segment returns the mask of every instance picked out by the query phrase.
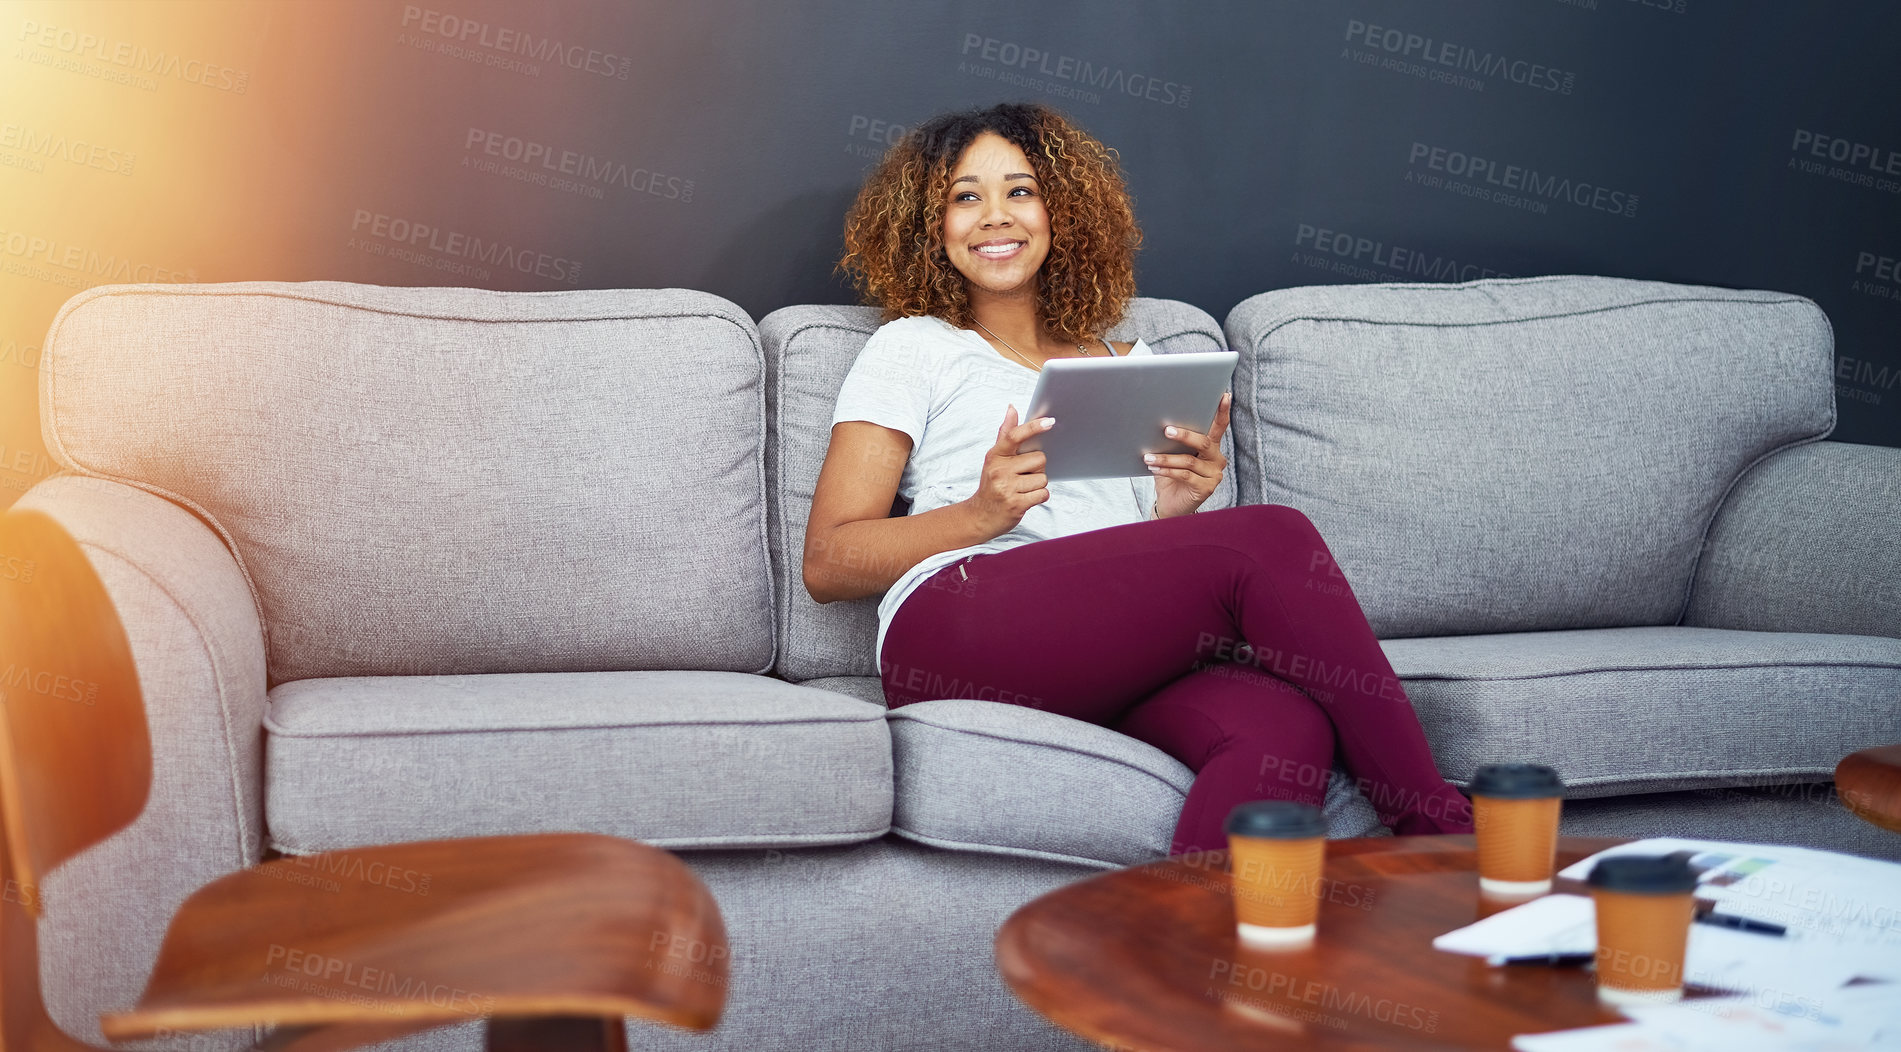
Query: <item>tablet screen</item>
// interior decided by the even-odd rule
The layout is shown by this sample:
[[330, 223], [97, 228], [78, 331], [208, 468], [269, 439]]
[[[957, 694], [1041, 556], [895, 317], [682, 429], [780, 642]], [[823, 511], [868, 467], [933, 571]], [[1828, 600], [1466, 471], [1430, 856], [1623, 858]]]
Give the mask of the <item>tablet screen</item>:
[[1227, 392], [1239, 353], [1220, 351], [1096, 358], [1051, 359], [1042, 368], [1025, 420], [1051, 415], [1058, 421], [1051, 430], [1024, 440], [1019, 451], [1042, 450], [1046, 455], [1045, 476], [1052, 480], [1150, 476], [1145, 453], [1193, 453], [1192, 447], [1164, 436], [1163, 427], [1171, 425], [1206, 434], [1212, 426], [1222, 393]]

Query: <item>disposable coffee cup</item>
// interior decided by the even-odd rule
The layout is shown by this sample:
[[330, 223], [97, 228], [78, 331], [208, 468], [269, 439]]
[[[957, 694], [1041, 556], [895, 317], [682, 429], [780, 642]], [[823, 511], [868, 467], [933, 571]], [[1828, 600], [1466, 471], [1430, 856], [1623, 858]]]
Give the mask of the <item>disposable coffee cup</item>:
[[1685, 954], [1694, 910], [1695, 873], [1683, 857], [1613, 856], [1598, 860], [1586, 880], [1594, 901], [1597, 940], [1596, 973], [1599, 1000], [1610, 1005], [1674, 1002], [1682, 998]]
[[1555, 769], [1537, 764], [1495, 764], [1479, 767], [1469, 785], [1472, 800], [1481, 891], [1489, 895], [1508, 898], [1528, 897], [1549, 891], [1552, 886], [1564, 785]]
[[1244, 944], [1262, 948], [1287, 948], [1310, 943], [1315, 937], [1325, 845], [1325, 820], [1318, 807], [1291, 801], [1256, 801], [1236, 805], [1225, 823], [1230, 848], [1232, 885], [1238, 937]]

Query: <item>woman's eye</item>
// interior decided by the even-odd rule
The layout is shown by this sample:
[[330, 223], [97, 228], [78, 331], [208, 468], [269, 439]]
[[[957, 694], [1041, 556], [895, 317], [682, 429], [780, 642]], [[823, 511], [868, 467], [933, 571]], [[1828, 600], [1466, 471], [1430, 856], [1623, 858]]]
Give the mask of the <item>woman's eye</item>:
[[964, 191], [957, 194], [953, 199], [957, 201], [962, 201], [968, 199], [975, 199], [976, 195], [972, 192], [968, 191]]
[[1014, 195], [1020, 191], [1026, 195], [1033, 192], [1027, 187], [1017, 187], [1012, 189], [1011, 193]]

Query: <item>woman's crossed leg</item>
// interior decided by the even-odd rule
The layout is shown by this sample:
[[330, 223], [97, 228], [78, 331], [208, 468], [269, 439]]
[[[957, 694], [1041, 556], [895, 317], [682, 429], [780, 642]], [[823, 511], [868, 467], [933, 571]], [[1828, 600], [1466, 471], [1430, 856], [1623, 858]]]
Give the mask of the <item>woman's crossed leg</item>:
[[1222, 846], [1220, 823], [1241, 800], [1279, 796], [1318, 802], [1334, 745], [1385, 823], [1401, 833], [1468, 832], [1471, 818], [1466, 799], [1440, 777], [1411, 704], [1319, 533], [1299, 510], [1281, 505], [1249, 505], [1089, 531], [977, 556], [939, 571], [906, 599], [887, 630], [880, 671], [891, 707], [943, 697], [994, 698], [1112, 727], [1164, 750], [1199, 772], [1176, 834], [1177, 850]]
[[1175, 829], [1170, 854], [1226, 847], [1224, 824], [1228, 811], [1240, 800], [1291, 799], [1321, 807], [1331, 773], [1336, 740], [1330, 721], [1313, 701], [1281, 680], [1256, 675], [1239, 664], [1212, 664], [1178, 677], [1150, 697], [1132, 706], [1111, 728], [1161, 749], [1197, 773]]

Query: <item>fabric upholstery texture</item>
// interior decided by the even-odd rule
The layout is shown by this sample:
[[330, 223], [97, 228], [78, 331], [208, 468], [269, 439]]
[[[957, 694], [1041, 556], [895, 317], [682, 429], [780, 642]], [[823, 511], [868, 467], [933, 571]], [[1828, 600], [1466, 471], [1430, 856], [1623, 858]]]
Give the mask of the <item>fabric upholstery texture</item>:
[[[97, 1013], [135, 1001], [173, 911], [199, 885], [258, 860], [265, 836], [292, 854], [428, 837], [586, 828], [679, 848], [719, 898], [736, 957], [727, 1018], [712, 1036], [631, 1024], [639, 1047], [1082, 1048], [1007, 993], [993, 968], [995, 927], [1025, 900], [1097, 870], [1161, 856], [1193, 775], [1161, 751], [1104, 728], [1019, 706], [951, 699], [886, 712], [870, 653], [877, 599], [815, 605], [799, 579], [805, 528], [838, 385], [879, 318], [872, 308], [787, 307], [755, 326], [730, 302], [688, 289], [518, 293], [323, 282], [99, 286], [67, 301], [43, 344], [41, 418], [49, 451], [74, 475], [41, 482], [17, 506], [47, 511], [80, 539], [122, 614], [138, 661], [155, 751], [152, 798], [136, 823], [48, 876], [40, 938], [48, 1010], [68, 1032], [98, 1044]], [[1901, 858], [1901, 839], [1852, 819], [1817, 781], [1849, 750], [1891, 742], [1901, 721], [1901, 538], [1894, 524], [1901, 451], [1816, 441], [1833, 426], [1832, 337], [1819, 309], [1794, 295], [1561, 276], [1464, 284], [1293, 288], [1249, 299], [1229, 314], [1225, 342], [1240, 352], [1227, 478], [1207, 507], [1269, 502], [1298, 506], [1321, 527], [1406, 685], [1448, 778], [1498, 758], [1553, 762], [1567, 777], [1566, 832], [1778, 840]], [[1223, 330], [1188, 304], [1138, 299], [1112, 339], [1144, 338], [1159, 354], [1223, 349]], [[1326, 796], [1331, 836], [1379, 834], [1370, 806], [1337, 769]], [[480, 1047], [463, 1027], [391, 1044], [409, 1051]], [[193, 1050], [239, 1047], [229, 1033], [193, 1037]]]
[[422, 839], [576, 830], [619, 835], [664, 847], [777, 847], [855, 842], [880, 837], [890, 826], [892, 787], [889, 737], [882, 708], [838, 694], [744, 673], [635, 671], [304, 680], [272, 689], [268, 719], [266, 808], [273, 844], [290, 855]]
[[[719, 900], [733, 954], [727, 1011], [716, 1031], [702, 1035], [630, 1021], [630, 1047], [668, 1052], [783, 1049], [928, 1049], [946, 1052], [1078, 1052], [1093, 1047], [1050, 1026], [1007, 991], [994, 965], [994, 933], [1009, 913], [1028, 900], [1099, 871], [1045, 861], [941, 850], [891, 836], [868, 844], [794, 851], [696, 851], [681, 854]], [[1807, 785], [1754, 790], [1713, 790], [1610, 799], [1566, 800], [1561, 828], [1569, 835], [1641, 836], [1672, 833], [1767, 842], [1816, 842], [1835, 849], [1888, 858], [1901, 854], [1901, 837], [1847, 816], [1825, 786]], [[480, 1030], [464, 1027], [417, 1035], [376, 1047], [383, 1052], [479, 1052]]]
[[801, 686], [838, 692], [881, 706], [886, 705], [881, 680], [875, 676], [838, 676], [802, 681]]
[[[805, 532], [816, 484], [830, 442], [831, 420], [840, 386], [863, 345], [880, 323], [880, 311], [872, 307], [792, 306], [772, 312], [759, 323], [766, 354], [769, 433], [767, 438], [768, 520], [778, 638], [777, 673], [794, 682], [829, 676], [877, 676], [873, 647], [877, 632], [878, 596], [819, 605], [805, 590], [802, 573]], [[1128, 342], [1140, 337], [1155, 354], [1224, 351], [1220, 327], [1200, 309], [1172, 300], [1136, 298], [1130, 304], [1124, 321], [1108, 333], [1109, 339]], [[1235, 504], [1234, 435], [1232, 425], [1222, 444], [1232, 466], [1204, 506], [1211, 510]]]
[[[646, 1052], [909, 1050], [936, 1052], [1086, 1052], [1097, 1047], [1053, 1026], [1009, 992], [995, 966], [994, 934], [1013, 910], [1041, 894], [1094, 874], [1094, 870], [1029, 859], [941, 851], [888, 837], [868, 844], [801, 850], [687, 852], [680, 856], [705, 883], [720, 905], [732, 956], [726, 1007], [716, 1030], [699, 1034], [637, 1020], [628, 1021], [628, 1046]], [[466, 1026], [416, 1035], [375, 1047], [382, 1052], [481, 1052], [481, 1030]]]
[[1596, 277], [1561, 276], [1448, 284], [1351, 285], [1284, 289], [1245, 299], [1226, 318], [1227, 344], [1241, 355], [1235, 379], [1239, 501], [1295, 505], [1317, 524], [1381, 638], [1677, 623], [1704, 533], [1731, 484], [1758, 459], [1783, 447], [1820, 438], [1834, 427], [1832, 330], [1816, 304], [1799, 296]]
[[[1083, 721], [1023, 706], [976, 700], [936, 700], [907, 705], [890, 712], [896, 793], [892, 829], [896, 834], [937, 847], [1018, 855], [1104, 868], [1130, 865], [1165, 857], [1193, 776], [1190, 769], [1160, 750], [1118, 732]], [[1324, 806], [1330, 838], [1383, 835], [1384, 831], [1365, 797], [1336, 768], [1329, 782]]]
[[1857, 818], [1845, 808], [1831, 782], [1721, 788], [1564, 801], [1560, 829], [1565, 835], [1626, 837], [1683, 836], [1734, 841], [1806, 845], [1873, 858], [1901, 861], [1901, 836]]
[[1720, 628], [1901, 637], [1901, 449], [1826, 441], [1787, 449], [1757, 464], [1731, 492], [1709, 534], [1683, 624]]
[[[103, 1047], [98, 1016], [134, 1003], [143, 989], [171, 917], [190, 894], [213, 879], [260, 861], [263, 834], [261, 725], [265, 704], [265, 654], [256, 609], [238, 567], [215, 535], [185, 510], [148, 493], [107, 480], [58, 475], [33, 487], [13, 507], [47, 514], [79, 542], [103, 583], [127, 633], [136, 666], [154, 758], [149, 798], [134, 823], [50, 872], [41, 891], [46, 909], [38, 925], [42, 993], [49, 1015], [68, 1034]], [[244, 1045], [236, 1032], [203, 1035], [192, 1048], [215, 1052]]]
[[761, 672], [772, 665], [771, 593], [764, 534], [764, 373], [757, 333], [748, 315], [723, 298], [684, 289], [499, 292], [461, 288], [400, 288], [327, 281], [101, 286], [76, 295], [60, 309], [45, 340], [41, 387], [44, 441], [61, 466], [147, 488], [195, 509], [225, 534], [256, 592], [265, 620], [272, 683], [327, 676], [679, 668]]
[[1759, 632], [1666, 626], [1387, 640], [1383, 645], [1422, 722], [1442, 774], [1462, 786], [1481, 763], [1523, 761], [1553, 765], [1565, 779], [1568, 796], [1585, 797], [1695, 788], [1807, 782], [1829, 779], [1842, 756], [1862, 748], [1892, 743], [1901, 724], [1901, 641], [1883, 637]]

